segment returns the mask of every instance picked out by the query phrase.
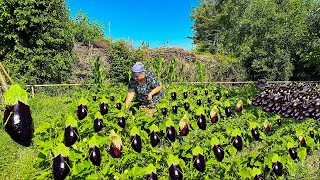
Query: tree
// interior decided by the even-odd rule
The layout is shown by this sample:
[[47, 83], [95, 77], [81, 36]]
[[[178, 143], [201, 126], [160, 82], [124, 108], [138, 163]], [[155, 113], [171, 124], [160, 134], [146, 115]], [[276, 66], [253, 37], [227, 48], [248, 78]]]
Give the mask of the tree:
[[103, 24], [99, 24], [95, 19], [94, 22], [91, 22], [87, 14], [82, 13], [81, 9], [80, 11], [76, 13], [75, 19], [73, 22], [73, 28], [75, 32], [75, 40], [78, 42], [82, 42], [87, 44], [91, 42], [91, 43], [97, 38], [104, 37], [104, 26]]
[[129, 76], [130, 71], [131, 73], [131, 66], [135, 64], [134, 63], [138, 61], [142, 62], [143, 57], [142, 56], [134, 47], [124, 40], [122, 39], [111, 43], [110, 56], [111, 60], [109, 73], [108, 76], [113, 82], [120, 83], [128, 84]]
[[4, 64], [9, 72], [16, 81], [20, 82], [29, 83], [60, 82], [66, 80], [68, 76], [72, 62], [73, 35], [71, 23], [65, 1], [63, 0], [13, 0], [1, 0], [0, 3], [0, 59]]
[[[197, 44], [197, 49], [203, 52], [208, 51], [214, 54], [217, 53], [240, 59], [247, 71], [248, 79], [255, 80], [262, 78], [270, 80], [309, 79], [315, 79], [316, 75], [310, 71], [314, 65], [318, 64], [317, 57], [318, 52], [319, 36], [316, 32], [319, 32], [319, 14], [317, 10], [319, 6], [319, 2], [315, 0], [291, 0], [281, 1], [275, 0], [271, 1], [257, 0], [240, 1], [236, 0], [214, 1], [208, 0], [201, 0], [200, 6], [193, 11], [192, 17], [195, 22], [193, 27], [194, 33], [193, 41]], [[305, 56], [311, 52], [312, 56]], [[297, 76], [297, 74], [305, 74], [302, 76]]]

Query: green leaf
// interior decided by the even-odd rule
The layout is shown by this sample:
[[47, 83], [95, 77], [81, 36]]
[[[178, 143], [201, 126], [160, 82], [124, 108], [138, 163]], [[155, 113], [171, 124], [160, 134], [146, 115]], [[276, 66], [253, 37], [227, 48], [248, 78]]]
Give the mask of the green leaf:
[[307, 155], [307, 149], [305, 147], [301, 147], [297, 149], [297, 154], [300, 160], [305, 160]]
[[103, 119], [103, 117], [100, 112], [97, 112], [95, 115], [95, 119]]
[[173, 101], [171, 104], [171, 106], [177, 106], [178, 104], [178, 102], [177, 101]]
[[227, 126], [226, 129], [227, 134], [230, 135], [231, 135], [233, 131], [232, 128]]
[[117, 116], [120, 117], [125, 117], [127, 115], [122, 111], [120, 111]]
[[273, 154], [272, 158], [272, 162], [277, 162], [277, 161], [281, 162], [281, 158], [276, 154]]
[[238, 135], [239, 136], [241, 136], [241, 130], [237, 128], [233, 130], [231, 136], [234, 137]]
[[251, 171], [246, 170], [249, 168], [242, 168], [239, 173], [239, 174], [241, 177], [241, 179], [246, 179], [251, 177], [250, 172]]
[[137, 127], [133, 127], [130, 131], [130, 136], [133, 136], [141, 134], [140, 133], [139, 129]]
[[174, 165], [179, 165], [180, 161], [181, 160], [177, 157], [171, 154], [170, 154], [168, 158], [167, 163], [169, 167], [173, 164]]
[[91, 174], [87, 176], [86, 179], [99, 179], [99, 176], [96, 174]]
[[90, 148], [93, 148], [95, 146], [99, 147], [98, 144], [97, 138], [95, 134], [94, 136], [91, 137], [88, 142]]
[[306, 143], [309, 147], [313, 148], [315, 145], [316, 147], [316, 145], [313, 138], [312, 138], [308, 136], [306, 137], [305, 138]]
[[157, 170], [156, 172], [156, 168], [153, 164], [149, 164], [145, 169], [145, 174], [149, 174], [154, 173], [156, 174]]
[[63, 143], [59, 143], [53, 150], [53, 153], [55, 157], [61, 154], [63, 157], [68, 157], [69, 155], [69, 148], [64, 145]]
[[173, 126], [174, 128], [174, 121], [173, 123], [172, 119], [169, 118], [166, 122], [166, 127], [168, 127]]
[[211, 146], [218, 145], [220, 145], [220, 142], [218, 138], [214, 135], [213, 135], [211, 139]]
[[201, 147], [197, 146], [192, 150], [193, 157], [194, 156], [199, 155], [199, 154], [203, 155], [203, 149]]
[[149, 129], [150, 129], [151, 133], [152, 131], [156, 132], [159, 132], [159, 130], [158, 126], [157, 126], [154, 124], [152, 124]]
[[9, 90], [7, 91], [3, 94], [6, 106], [7, 105], [13, 105], [18, 103], [18, 101], [19, 101], [27, 105], [28, 105], [28, 93], [17, 84], [13, 84], [15, 85], [10, 86]]
[[225, 101], [224, 104], [225, 107], [230, 107], [231, 105], [230, 101]]
[[75, 118], [74, 119], [72, 115], [68, 115], [67, 119], [65, 123], [65, 126], [68, 127], [68, 126], [77, 127], [77, 120]]
[[[285, 155], [280, 157], [280, 161], [278, 162], [281, 162], [283, 165], [287, 163], [288, 156]], [[290, 159], [291, 159], [291, 158], [290, 157]]]
[[81, 105], [87, 105], [88, 104], [88, 100], [87, 100], [83, 98], [81, 98], [78, 102], [79, 105], [83, 104]]
[[251, 177], [254, 177], [256, 175], [261, 175], [262, 172], [260, 168], [255, 168], [251, 169]]
[[272, 169], [272, 164], [273, 160], [272, 162], [273, 154], [268, 154], [268, 155], [264, 157], [264, 161], [267, 166], [271, 169]]
[[100, 101], [100, 104], [104, 103], [107, 104], [109, 102], [108, 99], [107, 100], [104, 96]]
[[297, 144], [297, 143], [293, 141], [292, 142], [288, 142], [287, 145], [287, 149], [292, 148], [298, 145]]
[[253, 128], [259, 128], [259, 124], [256, 122], [250, 122], [249, 125], [249, 129], [251, 130]]
[[304, 130], [300, 128], [297, 128], [295, 129], [296, 135], [298, 138], [302, 135], [304, 134], [304, 132], [303, 134]]
[[235, 156], [237, 152], [237, 149], [235, 147], [231, 146], [229, 146], [228, 151], [229, 152], [231, 156]]
[[203, 107], [200, 107], [196, 109], [195, 112], [197, 116], [198, 116], [202, 115], [200, 114], [205, 115], [205, 111], [204, 111]]

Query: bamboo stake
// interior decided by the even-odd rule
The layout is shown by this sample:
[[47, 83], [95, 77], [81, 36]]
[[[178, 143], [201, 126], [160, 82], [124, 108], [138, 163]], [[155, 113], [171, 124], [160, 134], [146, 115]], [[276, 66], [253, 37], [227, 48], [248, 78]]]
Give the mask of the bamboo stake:
[[3, 76], [0, 70], [0, 77], [1, 87], [4, 93], [5, 92], [9, 89], [8, 88], [7, 85]]
[[0, 61], [0, 66], [3, 71], [5, 75], [9, 80], [11, 84], [14, 84], [14, 82], [5, 69], [1, 62]]

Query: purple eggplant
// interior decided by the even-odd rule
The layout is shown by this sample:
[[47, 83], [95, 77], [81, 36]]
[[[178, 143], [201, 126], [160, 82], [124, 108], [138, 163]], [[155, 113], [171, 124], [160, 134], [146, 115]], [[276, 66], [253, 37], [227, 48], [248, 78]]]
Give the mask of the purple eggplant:
[[69, 147], [73, 145], [78, 139], [78, 131], [76, 127], [69, 126], [65, 128], [64, 138], [64, 142], [65, 146]]
[[188, 92], [184, 92], [183, 95], [184, 95], [184, 99], [187, 99], [188, 95]]
[[121, 106], [122, 108], [121, 103], [116, 103], [116, 108], [119, 110], [121, 110]]
[[204, 115], [202, 114], [199, 116], [198, 116], [197, 120], [198, 118], [197, 123], [198, 127], [203, 130], [206, 130], [206, 120]]
[[104, 115], [108, 113], [108, 104], [104, 103], [101, 103], [100, 106], [100, 111], [101, 115]]
[[183, 178], [182, 170], [181, 169], [179, 165], [174, 165], [172, 164], [169, 168], [169, 175], [171, 180], [182, 180]]
[[242, 143], [242, 138], [238, 135], [232, 138], [233, 140], [233, 145], [237, 150], [241, 151], [242, 149], [243, 141]]
[[174, 127], [172, 126], [168, 127], [167, 127], [166, 131], [167, 133], [167, 137], [170, 141], [174, 142], [176, 137], [176, 131]]
[[218, 121], [218, 115], [216, 114], [212, 117], [211, 118], [211, 122], [213, 123], [217, 123]]
[[149, 135], [150, 136], [150, 140], [152, 147], [154, 147], [158, 145], [160, 141], [159, 136], [156, 132], [152, 131]]
[[181, 129], [180, 127], [180, 135], [183, 136], [187, 136], [189, 132], [189, 130], [188, 125], [186, 125]]
[[177, 114], [178, 108], [175, 104], [173, 107], [172, 105], [172, 110], [174, 114]]
[[104, 126], [102, 119], [96, 118], [94, 121], [94, 130], [95, 132], [99, 132]]
[[120, 158], [122, 154], [122, 145], [120, 148], [116, 147], [117, 146], [113, 143], [111, 143], [110, 148], [110, 153], [113, 158]]
[[84, 119], [87, 115], [88, 110], [86, 105], [81, 104], [81, 105], [78, 106], [78, 108], [77, 115], [79, 120], [80, 120]]
[[174, 102], [177, 98], [176, 93], [177, 92], [171, 92], [171, 97]]
[[164, 116], [168, 115], [167, 114], [167, 108], [162, 108], [161, 111]]
[[197, 105], [200, 106], [201, 106], [202, 103], [200, 99], [197, 100]]
[[204, 172], [205, 168], [205, 160], [203, 155], [199, 154], [195, 156], [193, 156], [193, 162], [194, 162], [193, 164], [196, 169], [201, 172]]
[[70, 161], [68, 157], [63, 157], [61, 154], [57, 156], [53, 159], [53, 176], [55, 180], [62, 180], [64, 179], [69, 175], [70, 171]]
[[93, 146], [95, 147], [89, 149], [89, 151], [90, 159], [93, 165], [100, 166], [101, 162], [101, 159], [100, 148], [96, 146]]
[[225, 113], [227, 117], [230, 117], [232, 113], [231, 108], [229, 107], [225, 107]]
[[215, 156], [220, 163], [223, 159], [224, 157], [224, 151], [221, 146], [222, 145], [215, 145], [214, 144], [213, 149]]
[[278, 162], [273, 163], [273, 172], [278, 176], [282, 176], [283, 172], [283, 167], [282, 163], [277, 161]]
[[255, 140], [259, 140], [260, 135], [258, 129], [256, 128], [252, 128], [251, 131], [252, 135]]
[[295, 160], [297, 157], [297, 152], [295, 148], [289, 148], [289, 153], [292, 159]]
[[118, 124], [121, 128], [125, 128], [126, 122], [125, 118], [122, 116], [118, 118]]
[[141, 139], [139, 135], [136, 135], [132, 137], [131, 140], [132, 141], [131, 145], [134, 150], [139, 153], [141, 152], [142, 147], [142, 143]]
[[32, 140], [34, 131], [34, 127], [29, 106], [19, 101], [18, 102], [18, 103], [12, 106], [6, 106], [4, 114], [4, 118], [3, 121], [5, 125], [5, 130], [15, 142], [27, 147], [31, 145]]
[[184, 108], [187, 112], [190, 108], [190, 104], [188, 102], [184, 102]]

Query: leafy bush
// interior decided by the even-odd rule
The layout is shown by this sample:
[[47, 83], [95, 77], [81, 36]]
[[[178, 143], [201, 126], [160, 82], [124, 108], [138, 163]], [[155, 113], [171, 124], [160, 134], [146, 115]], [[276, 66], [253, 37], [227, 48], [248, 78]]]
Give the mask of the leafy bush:
[[269, 80], [287, 80], [291, 79], [296, 80], [301, 79], [316, 80], [320, 73], [319, 69], [314, 68], [318, 63], [317, 53], [319, 50], [319, 42], [320, 38], [319, 31], [319, 20], [320, 16], [319, 5], [319, 1], [294, 0], [288, 1], [265, 1], [261, 0], [253, 1], [234, 1], [230, 0], [222, 1], [213, 1], [205, 0], [193, 11], [192, 18], [195, 22], [193, 27], [194, 31], [193, 41], [196, 45], [196, 51], [203, 52], [209, 51], [213, 54], [217, 53], [222, 54], [239, 59], [246, 69], [249, 79], [254, 80], [265, 78]]
[[110, 50], [110, 60], [111, 58], [110, 70], [108, 74], [108, 76], [111, 80], [113, 82], [119, 83], [123, 83], [127, 84], [129, 79], [129, 74], [131, 71], [131, 67], [134, 63], [138, 61], [142, 61], [142, 56], [134, 48], [134, 47], [124, 40], [118, 40], [114, 42], [112, 42]]
[[75, 32], [75, 40], [78, 42], [82, 42], [87, 44], [90, 43], [94, 42], [94, 40], [100, 37], [103, 37], [104, 35], [104, 26], [103, 24], [99, 24], [95, 19], [94, 22], [90, 21], [90, 20], [87, 14], [84, 13], [83, 14], [81, 10], [78, 12], [77, 12], [74, 20], [72, 26]]
[[56, 0], [48, 1], [44, 0], [36, 1], [27, 0], [19, 1], [13, 0], [15, 1], [1, 1], [0, 4], [0, 25], [2, 30], [0, 32], [0, 58], [4, 63], [5, 67], [16, 81], [31, 83], [42, 83], [47, 81], [54, 82], [60, 82], [66, 79], [66, 75], [68, 72], [72, 63], [71, 58], [71, 53], [73, 45], [73, 33], [70, 25], [71, 23], [65, 1], [61, 0]]

